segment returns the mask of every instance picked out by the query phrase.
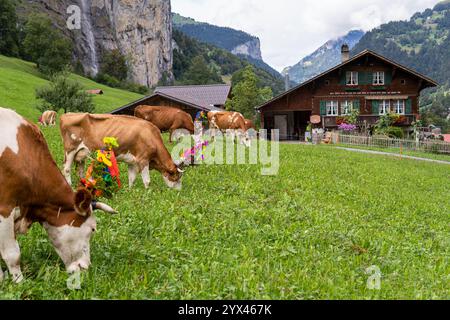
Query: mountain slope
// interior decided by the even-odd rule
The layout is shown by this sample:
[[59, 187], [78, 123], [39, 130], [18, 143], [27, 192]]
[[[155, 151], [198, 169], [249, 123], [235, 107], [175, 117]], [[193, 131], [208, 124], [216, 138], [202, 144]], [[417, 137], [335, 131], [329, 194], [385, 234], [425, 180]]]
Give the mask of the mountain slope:
[[283, 74], [288, 73], [291, 81], [297, 83], [301, 83], [335, 66], [341, 62], [341, 47], [344, 43], [348, 44], [350, 48], [353, 48], [358, 42], [364, 34], [364, 32], [360, 30], [353, 30], [346, 35], [329, 41], [322, 46], [310, 55], [304, 58], [294, 66], [285, 68]]
[[280, 73], [263, 61], [260, 42], [260, 39], [245, 32], [226, 27], [221, 27], [197, 21], [191, 18], [187, 18], [175, 13], [173, 13], [173, 28], [182, 32], [188, 36], [202, 42], [207, 43], [228, 51], [238, 56], [247, 60], [253, 65], [263, 69], [271, 74], [280, 78]]
[[[46, 85], [48, 81], [41, 77], [34, 64], [19, 59], [7, 57], [0, 55], [0, 106], [16, 110], [17, 112], [31, 120], [37, 120], [39, 112], [35, 107], [37, 103], [35, 96], [35, 90], [39, 87]], [[88, 79], [77, 75], [72, 75], [71, 78], [80, 82], [87, 89], [102, 89], [105, 95], [94, 96], [93, 99], [97, 113], [108, 112], [116, 108], [138, 99], [143, 96], [137, 94], [122, 90], [111, 88]]]
[[[174, 49], [173, 54], [174, 60], [173, 71], [177, 84], [184, 84], [185, 76], [196, 57], [203, 57], [211, 70], [220, 75], [225, 82], [229, 82], [233, 73], [242, 69], [250, 63], [247, 59], [234, 55], [228, 51], [207, 43], [201, 42], [186, 35], [181, 30], [174, 30], [173, 35], [174, 40], [173, 45]], [[263, 68], [259, 67], [260, 62], [255, 65], [255, 72], [260, 82], [259, 85], [262, 87], [269, 86], [275, 95], [284, 91], [284, 82], [279, 73], [275, 75], [268, 72]]]
[[370, 49], [375, 51], [414, 69], [436, 80], [442, 84], [449, 83], [450, 75], [450, 1], [445, 1], [435, 6], [433, 9], [428, 9], [421, 13], [417, 13], [408, 21], [399, 21], [387, 23], [367, 33], [353, 49], [351, 54], [355, 54], [365, 49]]

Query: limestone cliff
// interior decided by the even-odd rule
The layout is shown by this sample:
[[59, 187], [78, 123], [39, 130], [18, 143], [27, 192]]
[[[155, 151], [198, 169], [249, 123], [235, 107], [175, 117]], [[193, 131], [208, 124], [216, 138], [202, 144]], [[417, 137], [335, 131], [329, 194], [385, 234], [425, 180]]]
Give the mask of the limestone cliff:
[[236, 55], [242, 55], [251, 57], [253, 59], [259, 60], [263, 60], [261, 52], [261, 47], [259, 38], [255, 38], [242, 44], [237, 45], [234, 49], [231, 50], [232, 53]]
[[[75, 46], [75, 58], [81, 62], [86, 73], [94, 75], [100, 70], [102, 53], [106, 50], [118, 49], [128, 57], [130, 65], [130, 80], [141, 85], [155, 86], [164, 74], [171, 75], [172, 71], [172, 21], [170, 0], [34, 0], [29, 0], [27, 4], [23, 4], [19, 10], [26, 13], [40, 11], [50, 16], [57, 26], [61, 28], [65, 34], [73, 39]], [[66, 11], [71, 4], [80, 7], [81, 18], [80, 29], [70, 30], [66, 25], [66, 21], [72, 15]]]

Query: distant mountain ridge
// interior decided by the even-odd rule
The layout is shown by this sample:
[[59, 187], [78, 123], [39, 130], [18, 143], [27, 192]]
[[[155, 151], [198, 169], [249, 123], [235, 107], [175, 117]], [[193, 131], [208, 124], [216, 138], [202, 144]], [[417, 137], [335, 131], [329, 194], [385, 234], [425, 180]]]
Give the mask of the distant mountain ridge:
[[200, 41], [226, 50], [241, 58], [248, 60], [252, 64], [266, 71], [275, 76], [280, 77], [280, 73], [264, 62], [262, 57], [260, 39], [243, 31], [237, 30], [227, 27], [221, 27], [202, 22], [199, 22], [191, 18], [184, 17], [174, 12], [172, 16], [173, 25], [174, 29], [181, 31], [188, 36]]
[[341, 62], [341, 48], [344, 43], [348, 44], [351, 49], [358, 43], [365, 33], [363, 30], [353, 30], [344, 36], [331, 40], [327, 42], [313, 53], [303, 59], [295, 65], [284, 69], [282, 74], [289, 74], [290, 80], [298, 84], [308, 80], [321, 73], [337, 65]]
[[396, 21], [387, 23], [367, 33], [354, 48], [352, 51], [352, 56], [365, 49], [371, 49], [383, 55], [426, 75], [443, 84], [450, 84], [450, 1], [444, 1], [439, 3], [432, 9], [427, 9], [423, 12], [414, 14], [410, 20], [406, 21]]

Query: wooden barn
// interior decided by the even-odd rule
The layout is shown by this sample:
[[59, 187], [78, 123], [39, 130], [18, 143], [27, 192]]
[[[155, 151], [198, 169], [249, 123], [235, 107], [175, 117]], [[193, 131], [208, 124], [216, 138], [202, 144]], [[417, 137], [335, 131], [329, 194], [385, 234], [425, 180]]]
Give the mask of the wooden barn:
[[222, 111], [229, 96], [231, 91], [231, 85], [206, 85], [184, 86], [179, 86], [157, 87], [154, 92], [154, 94], [138, 100], [111, 112], [113, 114], [117, 114], [134, 115], [134, 109], [140, 105], [161, 106], [175, 107], [183, 110], [190, 114], [194, 118], [199, 111]]
[[360, 126], [369, 126], [375, 124], [382, 115], [392, 112], [401, 115], [402, 125], [407, 129], [419, 116], [419, 101], [420, 93], [424, 88], [434, 87], [438, 85], [435, 81], [415, 71], [403, 66], [372, 51], [366, 50], [351, 58], [348, 46], [344, 45], [342, 49], [342, 63], [335, 67], [295, 87], [257, 108], [261, 118], [262, 127], [269, 130], [274, 129], [280, 129], [280, 140], [298, 140], [304, 135], [309, 122], [326, 129], [336, 129], [342, 117], [349, 115], [353, 109], [357, 109], [360, 113], [358, 122]]

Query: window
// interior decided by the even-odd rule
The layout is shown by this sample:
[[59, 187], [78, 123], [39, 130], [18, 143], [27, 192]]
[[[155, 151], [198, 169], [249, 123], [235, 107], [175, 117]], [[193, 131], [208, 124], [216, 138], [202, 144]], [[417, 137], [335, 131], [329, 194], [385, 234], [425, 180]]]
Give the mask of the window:
[[341, 102], [341, 115], [350, 115], [353, 109], [353, 102], [348, 100], [346, 101]]
[[385, 83], [385, 73], [383, 72], [374, 72], [373, 75], [373, 85], [384, 85]]
[[352, 86], [358, 85], [358, 72], [355, 72], [351, 71], [346, 73], [346, 84]]
[[330, 80], [325, 80], [325, 85], [328, 86], [330, 85]]
[[395, 100], [394, 103], [394, 111], [396, 114], [403, 115], [405, 114], [405, 100]]
[[390, 100], [381, 100], [380, 103], [379, 107], [380, 115], [386, 115], [390, 113]]
[[406, 80], [404, 79], [402, 79], [401, 82], [402, 85], [406, 85]]
[[338, 116], [338, 102], [336, 101], [327, 101], [326, 104], [326, 108], [327, 116]]

